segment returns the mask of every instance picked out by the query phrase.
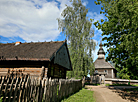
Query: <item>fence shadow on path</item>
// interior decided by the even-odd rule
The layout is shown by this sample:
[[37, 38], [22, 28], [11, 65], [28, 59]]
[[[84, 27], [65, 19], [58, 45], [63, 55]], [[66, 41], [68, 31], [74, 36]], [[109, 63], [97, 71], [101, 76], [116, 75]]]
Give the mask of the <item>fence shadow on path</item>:
[[108, 86], [109, 89], [113, 91], [111, 92], [115, 92], [116, 93], [124, 99], [132, 102], [137, 102], [138, 100], [138, 87], [132, 86], [134, 87], [119, 86], [121, 87], [117, 86], [119, 87], [115, 86]]

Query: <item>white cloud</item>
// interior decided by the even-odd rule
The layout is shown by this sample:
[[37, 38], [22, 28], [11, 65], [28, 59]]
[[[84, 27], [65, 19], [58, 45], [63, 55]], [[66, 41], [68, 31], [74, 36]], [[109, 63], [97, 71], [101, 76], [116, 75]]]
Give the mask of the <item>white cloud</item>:
[[65, 4], [71, 5], [70, 4], [69, 0], [56, 0], [59, 2], [53, 1], [49, 2], [45, 0], [0, 0], [0, 35], [6, 37], [18, 37], [18, 36], [27, 41], [35, 41], [52, 40], [56, 39], [57, 35], [58, 37], [60, 33], [58, 30], [58, 21], [55, 19], [59, 18], [62, 11], [65, 7]]
[[[101, 36], [102, 32], [101, 30], [97, 30], [99, 29], [94, 26], [96, 25], [92, 25], [92, 29], [93, 28], [95, 33], [93, 39], [95, 39], [95, 40], [98, 44], [96, 47], [95, 51], [92, 52], [94, 57], [94, 62], [98, 57], [97, 53], [99, 49], [99, 45], [102, 38], [102, 34]], [[99, 14], [96, 12], [88, 12], [88, 17], [95, 20], [92, 22], [95, 22], [98, 20], [99, 21], [102, 19], [106, 19], [106, 18], [103, 14]], [[103, 48], [106, 53], [107, 49], [106, 46], [105, 48], [104, 46]], [[104, 42], [103, 41], [103, 43], [104, 43]]]
[[[94, 19], [93, 24], [95, 22], [98, 20], [99, 22], [102, 18], [103, 19], [107, 18], [102, 14], [98, 14], [97, 12], [88, 12], [88, 17], [92, 19]], [[102, 31], [100, 30], [97, 29], [99, 28], [96, 28], [94, 24], [92, 26], [93, 30], [94, 28], [95, 33], [94, 37], [96, 38], [99, 37], [99, 41], [102, 33]]]
[[88, 12], [88, 16], [93, 19], [94, 19], [94, 21], [95, 23], [98, 19], [100, 22], [101, 19], [105, 19], [105, 16], [103, 14], [99, 14], [96, 12]]
[[88, 3], [88, 1], [84, 0], [83, 2], [82, 0], [82, 3], [85, 7]]

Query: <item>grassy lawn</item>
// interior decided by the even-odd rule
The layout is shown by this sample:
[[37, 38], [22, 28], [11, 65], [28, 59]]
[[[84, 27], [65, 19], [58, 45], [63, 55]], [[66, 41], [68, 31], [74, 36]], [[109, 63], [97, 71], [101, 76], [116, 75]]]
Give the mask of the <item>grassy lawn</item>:
[[95, 102], [93, 95], [93, 91], [88, 90], [83, 88], [83, 89], [76, 93], [72, 95], [66, 99], [65, 99], [60, 102]]

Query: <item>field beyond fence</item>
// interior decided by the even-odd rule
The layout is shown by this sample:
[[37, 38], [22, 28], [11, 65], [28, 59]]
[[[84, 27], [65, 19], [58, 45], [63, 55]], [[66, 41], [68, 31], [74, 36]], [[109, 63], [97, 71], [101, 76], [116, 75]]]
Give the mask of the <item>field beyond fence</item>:
[[58, 79], [51, 79], [45, 78], [41, 80], [42, 79], [38, 79], [27, 75], [23, 77], [16, 77], [8, 76], [0, 77], [0, 97], [2, 98], [3, 102], [16, 102], [14, 101], [21, 102], [56, 102], [60, 101], [64, 98], [67, 97], [72, 94], [78, 91], [82, 88], [82, 81], [80, 80], [76, 80]]

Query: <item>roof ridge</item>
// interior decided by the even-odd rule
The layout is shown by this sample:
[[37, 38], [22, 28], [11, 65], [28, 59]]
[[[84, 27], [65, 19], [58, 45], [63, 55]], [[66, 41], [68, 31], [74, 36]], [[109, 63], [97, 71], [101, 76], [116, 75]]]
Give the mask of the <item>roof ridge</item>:
[[113, 68], [114, 68], [108, 61], [104, 60], [106, 62]]
[[107, 63], [113, 68], [114, 68], [108, 61]]
[[98, 58], [97, 58], [94, 63], [96, 62]]
[[[46, 42], [47, 41], [43, 42], [27, 42], [29, 43], [26, 42], [22, 43], [21, 41], [21, 44], [31, 44], [34, 43], [32, 44], [45, 43], [62, 43], [63, 42], [63, 43], [67, 41], [52, 41]], [[17, 42], [13, 43], [1, 43], [1, 45], [11, 45], [16, 43]]]

